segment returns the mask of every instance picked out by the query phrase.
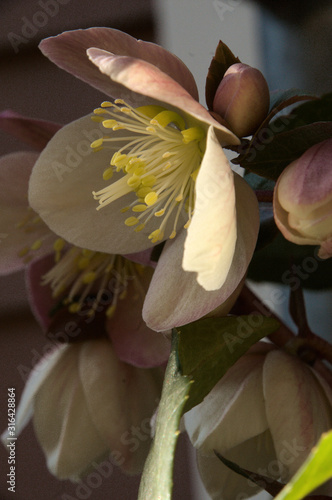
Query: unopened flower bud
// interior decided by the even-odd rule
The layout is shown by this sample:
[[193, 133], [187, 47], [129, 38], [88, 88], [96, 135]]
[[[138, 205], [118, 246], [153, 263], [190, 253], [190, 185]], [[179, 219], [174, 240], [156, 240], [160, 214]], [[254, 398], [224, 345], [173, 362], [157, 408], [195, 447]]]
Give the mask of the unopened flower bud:
[[310, 147], [301, 157], [294, 161], [284, 170], [279, 178], [274, 191], [274, 212], [276, 223], [285, 238], [294, 243], [301, 245], [320, 245], [319, 258], [327, 258], [332, 256], [332, 138]]
[[247, 65], [241, 63], [237, 63], [229, 67], [219, 85], [214, 98], [213, 105], [213, 111], [219, 114], [228, 124], [233, 132], [240, 137], [252, 135], [267, 115], [269, 107], [269, 89], [266, 80], [259, 70]]

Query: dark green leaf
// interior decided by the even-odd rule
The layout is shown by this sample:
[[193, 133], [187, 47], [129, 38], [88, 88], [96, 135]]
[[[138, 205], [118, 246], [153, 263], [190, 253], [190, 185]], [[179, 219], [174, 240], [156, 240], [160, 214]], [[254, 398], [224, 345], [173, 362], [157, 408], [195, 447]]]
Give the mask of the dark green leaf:
[[310, 99], [316, 99], [317, 97], [301, 90], [294, 88], [289, 89], [273, 91], [270, 94], [270, 105], [269, 122], [271, 118], [271, 113], [272, 111], [272, 116], [289, 106], [297, 102]]
[[194, 382], [191, 388], [188, 400], [183, 411], [187, 411], [201, 402], [214, 386], [233, 364], [254, 344], [277, 329], [279, 325], [276, 320], [254, 314], [247, 316], [212, 318], [205, 318], [176, 329], [179, 335], [178, 348], [179, 363], [183, 375], [190, 376]]
[[257, 281], [266, 281], [282, 283], [295, 289], [301, 285], [305, 288], [318, 289], [330, 288], [332, 281], [332, 259], [322, 260], [317, 256], [317, 247], [308, 245], [296, 245], [288, 241], [279, 233], [272, 243], [254, 253], [248, 272], [248, 278]]
[[205, 92], [206, 102], [209, 110], [212, 110], [213, 106], [213, 102], [216, 91], [225, 73], [230, 66], [241, 61], [236, 57], [234, 55], [227, 45], [220, 41], [219, 42], [215, 54], [212, 60], [207, 74]]
[[268, 126], [264, 131], [262, 128], [250, 143], [248, 149], [240, 154], [233, 162], [260, 176], [273, 180], [277, 180], [279, 176], [287, 165], [302, 155], [307, 149], [316, 144], [332, 137], [332, 122], [316, 122], [285, 132], [275, 133]]

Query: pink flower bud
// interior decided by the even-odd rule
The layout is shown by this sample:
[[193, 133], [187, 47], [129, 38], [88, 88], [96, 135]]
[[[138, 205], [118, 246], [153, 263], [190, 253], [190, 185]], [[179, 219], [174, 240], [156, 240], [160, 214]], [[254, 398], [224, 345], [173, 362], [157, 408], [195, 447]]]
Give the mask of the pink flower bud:
[[279, 178], [274, 191], [274, 213], [276, 222], [280, 230], [286, 239], [300, 245], [319, 245], [320, 249], [318, 254], [320, 258], [327, 258], [332, 256], [332, 138], [312, 146], [301, 157], [294, 161], [284, 170]]
[[228, 124], [233, 132], [240, 137], [253, 134], [268, 113], [269, 105], [269, 89], [266, 80], [259, 70], [241, 63], [237, 63], [229, 67], [219, 85], [214, 98], [213, 107], [213, 111], [219, 114]]

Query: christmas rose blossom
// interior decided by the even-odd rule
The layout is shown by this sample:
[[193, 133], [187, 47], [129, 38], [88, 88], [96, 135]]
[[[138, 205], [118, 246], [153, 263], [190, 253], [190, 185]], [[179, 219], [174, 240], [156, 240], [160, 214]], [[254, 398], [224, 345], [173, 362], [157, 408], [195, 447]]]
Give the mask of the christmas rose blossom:
[[[238, 144], [239, 140], [234, 134], [212, 118], [206, 109], [198, 103], [196, 84], [188, 68], [176, 57], [157, 45], [137, 40], [119, 31], [106, 28], [92, 28], [64, 33], [56, 37], [45, 39], [41, 44], [42, 52], [59, 66], [113, 98], [114, 102], [105, 101], [95, 112], [93, 122], [90, 115], [63, 127], [50, 142], [41, 155], [32, 172], [29, 195], [31, 205], [55, 232], [77, 246], [109, 253], [127, 254], [140, 251], [168, 238], [172, 240], [183, 226], [188, 227], [184, 244], [180, 249], [183, 270], [197, 273], [198, 283], [207, 290], [218, 290], [224, 283], [229, 273], [239, 273], [232, 263], [239, 230], [236, 224], [237, 182], [221, 146]], [[245, 185], [242, 203], [252, 216], [251, 224], [241, 229], [255, 241], [258, 231], [257, 204], [249, 186]], [[91, 154], [82, 145], [88, 138], [95, 153]], [[244, 250], [243, 259], [248, 263], [248, 253]]]
[[[130, 474], [135, 474], [141, 472], [151, 443], [149, 423], [160, 397], [163, 375], [163, 368], [143, 369], [137, 368], [122, 362], [117, 357], [109, 340], [99, 339], [61, 346], [40, 361], [31, 372], [20, 401], [16, 416], [16, 433], [19, 434], [32, 418], [36, 436], [44, 452], [50, 472], [60, 479], [70, 479], [77, 482], [91, 468], [92, 464], [106, 459], [120, 466], [122, 470]], [[7, 431], [2, 436], [3, 443], [7, 443]], [[133, 435], [138, 445], [133, 446]]]
[[[129, 256], [132, 261], [122, 256], [90, 251], [70, 245], [53, 233], [34, 211], [29, 207], [27, 197], [29, 177], [33, 166], [38, 157], [38, 153], [30, 152], [19, 152], [0, 157], [0, 178], [1, 182], [0, 197], [0, 232], [3, 236], [0, 247], [0, 275], [26, 269], [27, 290], [32, 310], [45, 332], [53, 329], [58, 314], [50, 314], [61, 305], [68, 322], [76, 321], [80, 323], [83, 330], [94, 330], [96, 337], [107, 332], [119, 359], [135, 366], [144, 367], [159, 366], [167, 361], [171, 343], [163, 336], [151, 330], [142, 319], [142, 308], [153, 272], [148, 252]], [[43, 147], [43, 141], [49, 141], [47, 134], [54, 134], [54, 124], [33, 120], [11, 112], [7, 112], [0, 115], [0, 127], [16, 135], [37, 148]]]
[[301, 157], [294, 161], [283, 171], [278, 180], [274, 192], [274, 214], [277, 225], [285, 238], [294, 243], [301, 245], [320, 245], [318, 256], [324, 259], [332, 257], [332, 140], [328, 139], [309, 148]]
[[[215, 455], [214, 450], [247, 470], [287, 483], [304, 461], [322, 433], [332, 428], [332, 391], [324, 379], [314, 370], [297, 358], [282, 351], [269, 344], [260, 342], [252, 348], [227, 372], [201, 404], [195, 407], [185, 415], [185, 426], [193, 444], [197, 449], [198, 466], [205, 487], [214, 500], [233, 500], [239, 495], [243, 498], [251, 497], [258, 491], [257, 486], [227, 468]], [[332, 494], [332, 489], [330, 482], [323, 487], [322, 494]]]

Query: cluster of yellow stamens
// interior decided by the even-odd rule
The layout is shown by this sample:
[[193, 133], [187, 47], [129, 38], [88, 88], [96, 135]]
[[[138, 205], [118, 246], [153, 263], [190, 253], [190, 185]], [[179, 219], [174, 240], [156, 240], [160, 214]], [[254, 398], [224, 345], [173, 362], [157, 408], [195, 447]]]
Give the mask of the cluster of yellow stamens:
[[106, 181], [112, 178], [114, 172], [123, 172], [122, 177], [98, 192], [93, 192], [94, 198], [99, 201], [99, 209], [130, 193], [134, 193], [135, 199], [129, 206], [123, 207], [122, 212], [130, 210], [136, 214], [125, 219], [126, 226], [133, 226], [136, 232], [141, 231], [152, 217], [163, 217], [161, 225], [148, 236], [154, 244], [164, 238], [164, 231], [169, 217], [173, 214], [171, 238], [175, 237], [180, 214], [185, 210], [187, 214], [186, 228], [189, 224], [194, 211], [195, 195], [194, 187], [205, 147], [205, 131], [197, 126], [187, 128], [183, 117], [179, 114], [161, 107], [152, 105], [134, 108], [119, 99], [114, 102], [103, 102], [100, 107], [94, 110], [93, 121], [100, 121], [106, 129], [130, 131], [131, 135], [113, 134], [102, 137], [90, 144], [95, 152], [109, 145], [113, 150], [123, 141], [124, 145], [113, 154], [109, 167], [105, 169], [103, 177]]
[[118, 255], [111, 255], [79, 248], [74, 246], [67, 248], [60, 254], [65, 245], [64, 240], [58, 239], [54, 245], [56, 256], [56, 264], [44, 275], [42, 284], [51, 286], [54, 298], [61, 298], [63, 303], [68, 307], [69, 312], [82, 314], [91, 317], [98, 311], [105, 311], [106, 317], [112, 317], [115, 311], [118, 300], [124, 299], [127, 293], [127, 288], [130, 281], [134, 280], [135, 287], [139, 290], [139, 276], [143, 267]]

